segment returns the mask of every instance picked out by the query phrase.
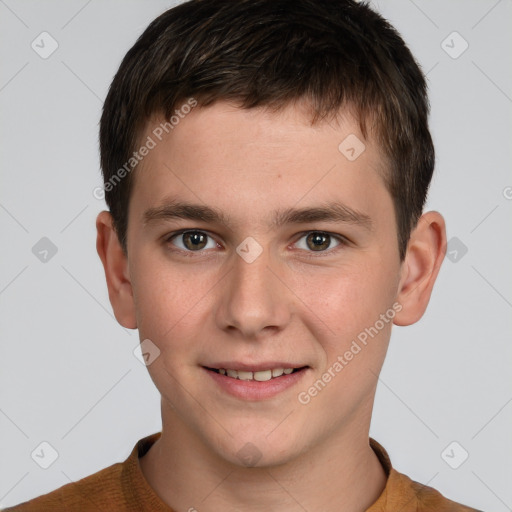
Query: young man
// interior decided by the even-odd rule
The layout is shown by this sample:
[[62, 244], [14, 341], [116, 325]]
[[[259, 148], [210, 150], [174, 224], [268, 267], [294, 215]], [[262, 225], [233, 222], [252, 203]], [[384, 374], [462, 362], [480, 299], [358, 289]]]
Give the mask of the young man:
[[439, 212], [422, 213], [434, 165], [434, 150], [428, 128], [428, 104], [424, 77], [398, 33], [366, 4], [345, 0], [203, 0], [184, 3], [162, 14], [148, 28], [124, 58], [105, 101], [100, 131], [101, 161], [109, 210], [97, 217], [97, 249], [104, 266], [110, 299], [116, 318], [125, 328], [138, 329], [147, 368], [162, 397], [162, 431], [140, 440], [127, 460], [9, 510], [24, 511], [267, 511], [474, 511], [395, 471], [383, 447], [368, 436], [378, 376], [385, 358], [392, 325], [409, 325], [419, 320], [425, 311], [444, 256], [446, 241], [444, 221]]

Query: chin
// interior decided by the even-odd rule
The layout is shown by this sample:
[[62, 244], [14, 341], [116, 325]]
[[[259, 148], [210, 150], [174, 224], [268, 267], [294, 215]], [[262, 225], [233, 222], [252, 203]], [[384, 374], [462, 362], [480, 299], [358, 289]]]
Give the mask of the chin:
[[211, 446], [217, 454], [229, 463], [240, 467], [253, 468], [260, 468], [277, 466], [285, 464], [291, 461], [301, 454], [306, 448], [303, 440], [300, 444], [299, 441], [295, 442], [295, 437], [283, 430], [279, 435], [273, 433], [268, 436], [267, 433], [272, 431], [272, 429], [255, 429], [252, 426], [252, 432], [245, 431], [243, 436], [231, 437], [225, 438], [223, 443], [215, 443]]

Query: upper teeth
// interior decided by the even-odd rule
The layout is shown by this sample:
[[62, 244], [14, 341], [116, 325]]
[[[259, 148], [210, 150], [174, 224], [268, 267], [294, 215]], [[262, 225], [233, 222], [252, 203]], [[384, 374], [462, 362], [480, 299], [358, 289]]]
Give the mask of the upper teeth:
[[221, 369], [218, 370], [220, 374], [230, 376], [228, 377], [237, 378], [241, 380], [246, 380], [267, 381], [273, 378], [278, 377], [284, 374], [290, 374], [293, 372], [293, 368], [285, 368], [287, 369], [280, 368], [264, 370], [255, 372], [238, 370], [225, 369]]

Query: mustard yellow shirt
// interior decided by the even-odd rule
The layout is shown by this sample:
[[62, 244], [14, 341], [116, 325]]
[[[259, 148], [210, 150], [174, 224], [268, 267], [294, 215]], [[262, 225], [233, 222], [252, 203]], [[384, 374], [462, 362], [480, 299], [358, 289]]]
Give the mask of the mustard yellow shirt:
[[[139, 465], [139, 458], [143, 456], [160, 436], [162, 432], [157, 432], [138, 441], [130, 455], [124, 462], [114, 464], [76, 482], [67, 484], [51, 492], [10, 508], [4, 509], [4, 512], [114, 512], [118, 511], [129, 512], [174, 512], [171, 508], [160, 499], [146, 480]], [[381, 445], [371, 438], [370, 445], [377, 455], [388, 477], [385, 489], [377, 500], [366, 512], [480, 512], [473, 509], [449, 500], [441, 495], [438, 491], [414, 481], [393, 469], [388, 454]]]

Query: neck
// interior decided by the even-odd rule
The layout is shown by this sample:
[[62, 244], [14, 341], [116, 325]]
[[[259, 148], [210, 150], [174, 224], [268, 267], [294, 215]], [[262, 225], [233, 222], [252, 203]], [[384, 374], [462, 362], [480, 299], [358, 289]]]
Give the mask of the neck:
[[162, 404], [163, 427], [161, 436], [140, 461], [142, 471], [147, 481], [164, 502], [177, 511], [188, 511], [211, 512], [221, 510], [243, 510], [249, 512], [276, 510], [287, 512], [310, 510], [357, 512], [365, 511], [376, 501], [386, 485], [386, 474], [376, 455], [368, 444], [369, 414], [367, 428], [363, 428], [360, 421], [346, 428], [340, 435], [330, 436], [329, 440], [308, 449], [302, 454], [282, 464], [269, 467], [242, 467], [233, 464], [214, 453], [169, 410]]

